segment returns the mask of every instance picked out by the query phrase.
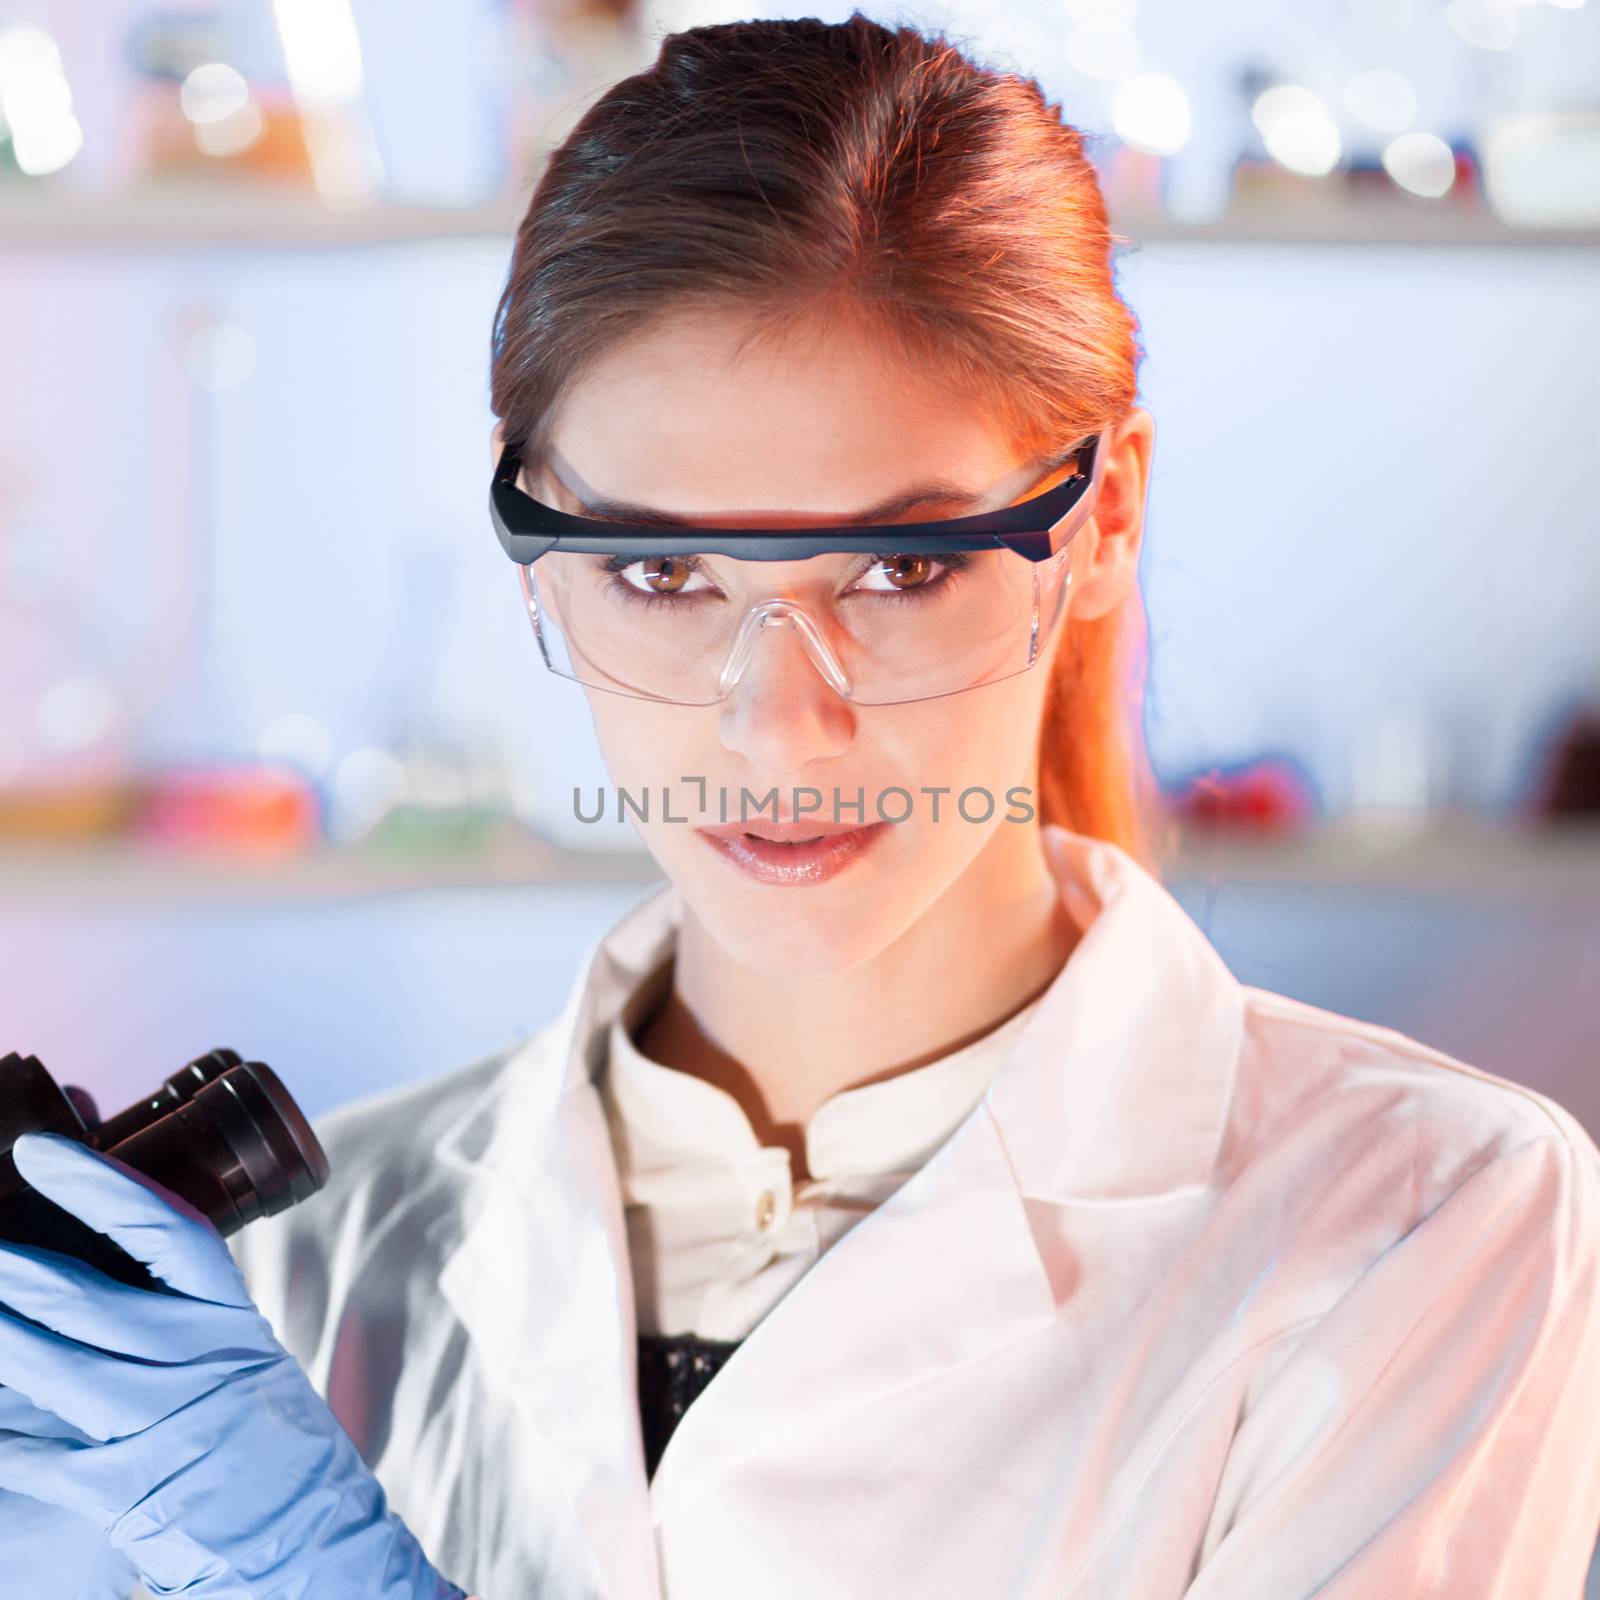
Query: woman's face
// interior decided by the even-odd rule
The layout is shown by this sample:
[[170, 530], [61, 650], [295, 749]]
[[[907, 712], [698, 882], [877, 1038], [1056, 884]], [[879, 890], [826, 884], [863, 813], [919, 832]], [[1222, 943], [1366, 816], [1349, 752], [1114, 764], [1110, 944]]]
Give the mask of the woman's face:
[[[1053, 659], [1071, 617], [1069, 610], [1034, 666], [1013, 676], [941, 698], [886, 705], [851, 704], [828, 686], [789, 627], [764, 629], [739, 684], [719, 705], [683, 707], [585, 687], [612, 786], [649, 803], [649, 819], [633, 822], [664, 872], [680, 886], [686, 908], [729, 955], [755, 969], [792, 975], [840, 970], [867, 959], [896, 939], [965, 875], [1037, 863], [1036, 820], [1006, 820], [1036, 814], [1038, 732]], [[602, 499], [644, 505], [705, 525], [790, 527], [857, 521], [861, 510], [938, 479], [972, 492], [975, 503], [934, 498], [890, 520], [924, 520], [998, 508], [1057, 483], [1070, 471], [1023, 459], [985, 411], [844, 329], [733, 355], [736, 330], [725, 320], [684, 318], [595, 364], [569, 390], [553, 421], [548, 469], [528, 489], [569, 514]], [[797, 882], [765, 882], [731, 861], [695, 825], [739, 821], [741, 788], [760, 798], [777, 789], [778, 816], [789, 817], [799, 788], [821, 791], [822, 805], [809, 819], [855, 825], [857, 812], [833, 812], [833, 795], [864, 792], [866, 822], [877, 819], [877, 796], [899, 788], [913, 797], [907, 820], [879, 828], [867, 848], [830, 876]], [[780, 575], [751, 591], [750, 601], [785, 592]], [[966, 821], [954, 802], [967, 789], [985, 790], [994, 803], [972, 796]], [[884, 812], [899, 816], [907, 800], [888, 795]], [[1074, 564], [1092, 524], [1074, 539]]]

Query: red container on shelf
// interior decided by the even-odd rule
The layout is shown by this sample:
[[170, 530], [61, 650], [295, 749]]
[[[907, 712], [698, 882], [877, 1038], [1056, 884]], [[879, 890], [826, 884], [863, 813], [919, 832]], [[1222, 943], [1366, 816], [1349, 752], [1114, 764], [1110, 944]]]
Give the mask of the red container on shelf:
[[1229, 769], [1213, 768], [1205, 774], [1193, 777], [1171, 801], [1171, 810], [1183, 823], [1263, 836], [1284, 836], [1302, 830], [1314, 819], [1316, 808], [1315, 794], [1299, 767], [1288, 761], [1267, 755]]
[[164, 772], [151, 776], [128, 831], [128, 837], [165, 848], [245, 855], [294, 855], [316, 844], [321, 838], [320, 809], [316, 793], [307, 781], [290, 773], [261, 768], [215, 769]]

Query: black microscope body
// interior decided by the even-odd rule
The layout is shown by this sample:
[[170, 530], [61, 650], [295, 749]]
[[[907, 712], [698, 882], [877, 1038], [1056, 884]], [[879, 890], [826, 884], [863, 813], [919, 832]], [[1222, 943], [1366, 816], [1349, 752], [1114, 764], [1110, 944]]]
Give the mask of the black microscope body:
[[160, 1290], [165, 1286], [111, 1240], [35, 1191], [20, 1174], [10, 1153], [17, 1137], [30, 1131], [61, 1134], [126, 1164], [192, 1205], [226, 1237], [258, 1217], [275, 1214], [317, 1192], [328, 1179], [328, 1160], [306, 1118], [271, 1068], [260, 1062], [244, 1062], [235, 1051], [220, 1048], [189, 1062], [150, 1096], [103, 1121], [85, 1090], [59, 1084], [36, 1057], [10, 1053], [0, 1058], [0, 1240], [69, 1254], [132, 1286]]

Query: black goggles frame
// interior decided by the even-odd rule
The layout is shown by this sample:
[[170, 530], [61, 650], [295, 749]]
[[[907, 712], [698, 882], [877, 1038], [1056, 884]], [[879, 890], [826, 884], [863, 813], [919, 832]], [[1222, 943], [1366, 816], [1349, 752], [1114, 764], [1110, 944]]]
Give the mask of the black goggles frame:
[[509, 441], [503, 448], [490, 485], [490, 512], [500, 543], [511, 560], [526, 567], [548, 552], [601, 553], [636, 550], [643, 556], [713, 552], [748, 560], [798, 560], [833, 551], [936, 554], [943, 550], [1009, 549], [1033, 562], [1045, 561], [1065, 547], [1092, 511], [1103, 475], [1105, 434], [1088, 435], [1078, 452], [1078, 471], [1049, 490], [1000, 510], [941, 520], [875, 525], [844, 525], [778, 529], [644, 526], [572, 515], [538, 501], [516, 485], [523, 460]]

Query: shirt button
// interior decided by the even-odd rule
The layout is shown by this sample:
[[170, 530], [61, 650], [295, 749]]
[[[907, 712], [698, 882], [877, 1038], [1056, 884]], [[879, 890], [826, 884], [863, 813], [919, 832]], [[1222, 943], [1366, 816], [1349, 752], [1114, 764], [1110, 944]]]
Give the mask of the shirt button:
[[756, 1209], [756, 1220], [758, 1228], [764, 1231], [770, 1227], [776, 1214], [776, 1198], [772, 1190], [766, 1189], [760, 1194]]

